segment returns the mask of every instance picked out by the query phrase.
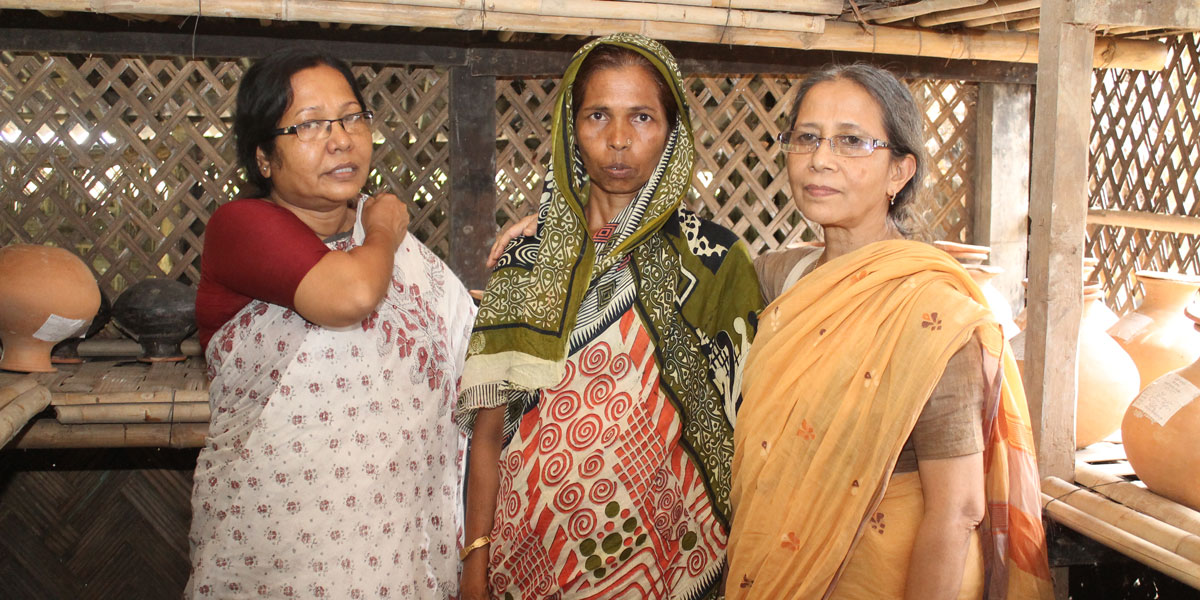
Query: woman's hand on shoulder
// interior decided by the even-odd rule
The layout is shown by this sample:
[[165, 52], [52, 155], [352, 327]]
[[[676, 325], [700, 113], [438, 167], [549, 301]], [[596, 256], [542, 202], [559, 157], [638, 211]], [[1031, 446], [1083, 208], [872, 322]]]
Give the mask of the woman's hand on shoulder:
[[394, 245], [393, 249], [398, 248], [407, 233], [407, 228], [410, 222], [410, 217], [407, 206], [396, 195], [384, 192], [368, 198], [364, 201], [362, 222], [364, 230], [369, 234], [374, 230], [385, 232], [394, 238]]
[[486, 265], [489, 269], [494, 268], [503, 254], [505, 248], [509, 242], [518, 237], [535, 235], [537, 231], [537, 215], [528, 215], [498, 235], [489, 253]]

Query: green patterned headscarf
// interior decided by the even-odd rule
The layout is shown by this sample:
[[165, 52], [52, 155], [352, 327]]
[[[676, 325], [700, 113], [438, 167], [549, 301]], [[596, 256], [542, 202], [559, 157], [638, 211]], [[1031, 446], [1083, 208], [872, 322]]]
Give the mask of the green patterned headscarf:
[[[754, 272], [744, 245], [732, 233], [699, 219], [681, 205], [691, 186], [695, 151], [680, 71], [672, 55], [658, 42], [637, 34], [614, 34], [590, 42], [576, 53], [566, 70], [554, 108], [552, 158], [540, 204], [537, 243], [513, 244], [490, 279], [475, 324], [462, 377], [458, 419], [463, 429], [471, 430], [476, 409], [508, 405], [505, 433], [510, 436], [535, 393], [558, 384], [564, 376], [570, 338], [586, 294], [611, 270], [629, 261], [637, 285], [635, 308], [654, 340], [662, 387], [678, 409], [684, 427], [681, 443], [703, 472], [718, 517], [723, 523], [728, 517], [729, 466], [732, 458], [732, 422], [740, 396], [741, 362], [753, 336], [756, 312], [762, 307]], [[629, 226], [609, 244], [593, 244], [584, 211], [589, 187], [577, 145], [572, 101], [577, 73], [586, 56], [601, 43], [628, 48], [647, 58], [668, 83], [679, 113], [658, 166], [628, 210], [636, 213]]]

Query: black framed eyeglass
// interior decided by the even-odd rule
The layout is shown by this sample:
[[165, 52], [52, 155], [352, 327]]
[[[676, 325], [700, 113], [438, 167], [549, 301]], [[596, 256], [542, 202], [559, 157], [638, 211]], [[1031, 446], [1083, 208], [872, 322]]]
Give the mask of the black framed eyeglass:
[[362, 111], [334, 119], [313, 119], [294, 125], [273, 130], [273, 135], [296, 135], [299, 140], [303, 142], [314, 141], [327, 138], [331, 134], [333, 123], [338, 122], [347, 134], [360, 134], [367, 131], [373, 118], [373, 111]]
[[891, 148], [888, 142], [860, 135], [844, 134], [827, 137], [822, 137], [809, 133], [802, 133], [787, 131], [779, 134], [777, 138], [786, 152], [800, 154], [811, 154], [817, 150], [822, 140], [828, 141], [831, 152], [836, 155], [847, 157], [863, 157], [871, 155], [877, 148]]

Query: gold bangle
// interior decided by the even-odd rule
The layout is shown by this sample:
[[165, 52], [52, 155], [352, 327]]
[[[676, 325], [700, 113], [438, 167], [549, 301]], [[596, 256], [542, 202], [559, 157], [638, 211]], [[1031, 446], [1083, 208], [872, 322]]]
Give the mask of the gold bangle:
[[465, 559], [469, 554], [475, 550], [491, 543], [492, 539], [489, 535], [485, 535], [476, 539], [466, 546], [460, 551], [460, 561]]

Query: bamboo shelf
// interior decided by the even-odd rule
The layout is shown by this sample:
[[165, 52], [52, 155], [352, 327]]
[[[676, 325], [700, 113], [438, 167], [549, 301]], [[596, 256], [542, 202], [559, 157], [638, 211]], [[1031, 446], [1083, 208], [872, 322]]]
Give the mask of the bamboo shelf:
[[1056, 521], [1125, 555], [1166, 574], [1189, 586], [1200, 589], [1200, 513], [1149, 491], [1134, 475], [1120, 442], [1104, 441], [1079, 450], [1076, 455], [1075, 484], [1056, 477], [1045, 477], [1042, 482], [1042, 504], [1047, 515]]
[[[31, 420], [27, 417], [15, 429], [16, 433], [8, 447], [25, 449], [48, 448], [153, 447], [185, 448], [202, 446], [208, 429], [209, 412], [206, 371], [204, 360], [194, 356], [177, 363], [140, 363], [135, 361], [106, 359], [89, 361], [78, 365], [58, 365], [59, 372], [23, 376], [15, 374], [3, 376], [16, 382], [0, 389], [0, 401], [5, 397], [5, 391], [25, 386], [34, 391], [41, 390], [45, 401], [29, 415], [41, 414]], [[0, 419], [0, 440], [3, 440], [5, 422]], [[43, 411], [48, 405], [53, 411]]]

